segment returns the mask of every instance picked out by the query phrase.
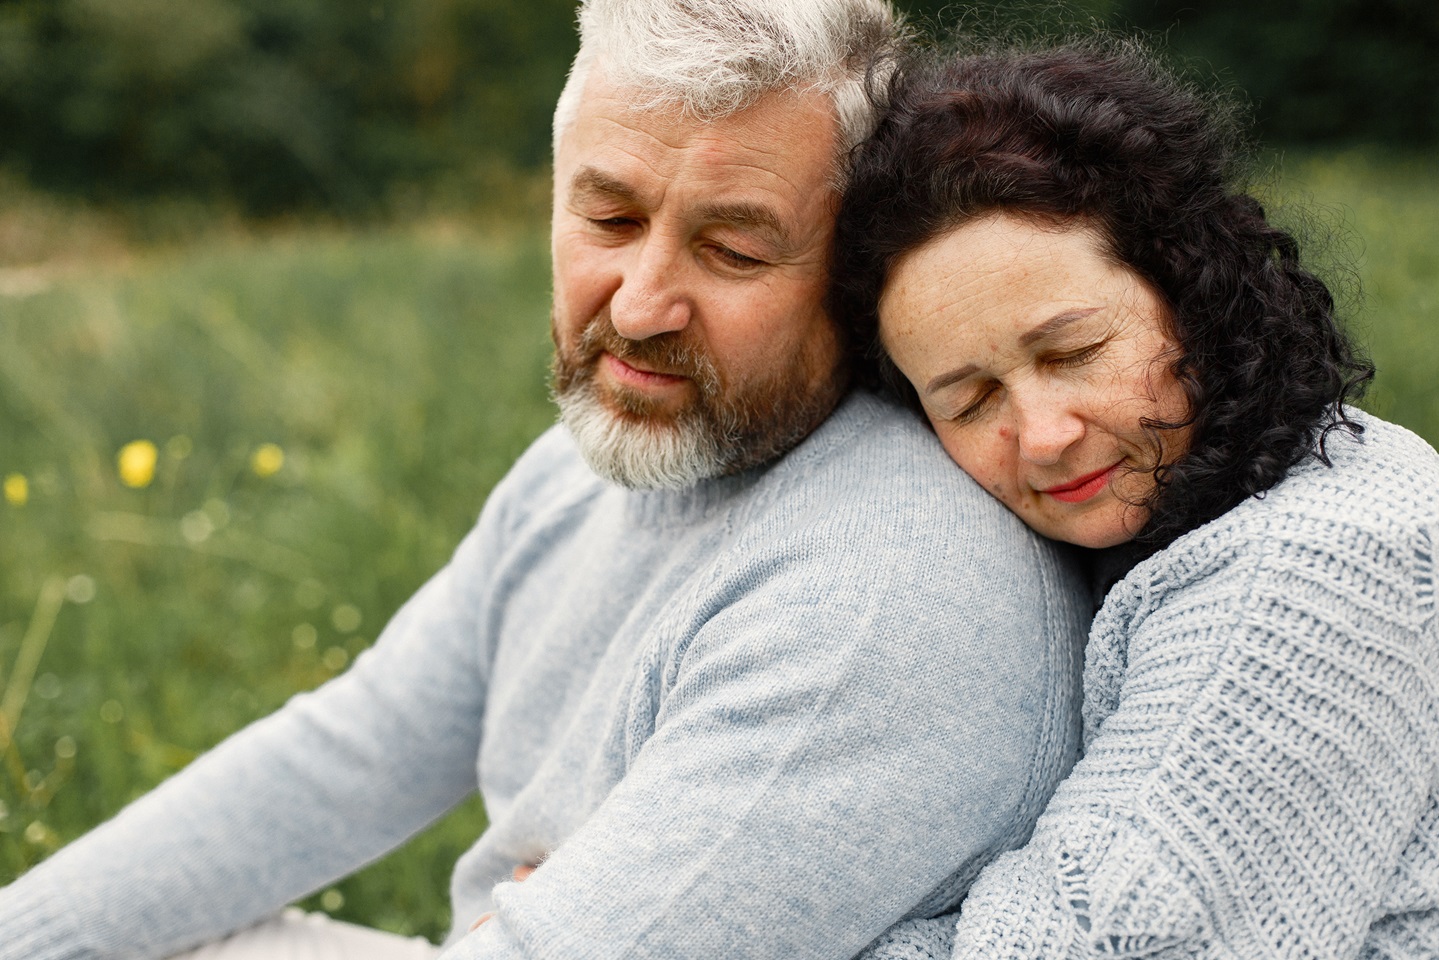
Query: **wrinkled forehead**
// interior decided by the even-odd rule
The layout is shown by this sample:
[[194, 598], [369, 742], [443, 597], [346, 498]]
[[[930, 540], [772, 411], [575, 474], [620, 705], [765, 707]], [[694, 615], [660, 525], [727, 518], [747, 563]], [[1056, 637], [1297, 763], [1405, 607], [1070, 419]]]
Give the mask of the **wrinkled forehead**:
[[[631, 120], [651, 126], [659, 121], [674, 126], [703, 127], [718, 124], [739, 115], [755, 115], [757, 108], [778, 102], [793, 102], [796, 114], [807, 114], [834, 129], [828, 139], [833, 151], [826, 162], [837, 170], [844, 145], [836, 100], [827, 80], [765, 84], [716, 82], [703, 84], [668, 82], [641, 69], [613, 65], [607, 60], [577, 62], [557, 104], [554, 121], [554, 146], [557, 163], [562, 145], [580, 117], [600, 111], [627, 115]], [[772, 130], [772, 147], [782, 151], [790, 138], [787, 129]]]
[[802, 219], [822, 214], [829, 221], [833, 211], [836, 122], [827, 98], [820, 91], [784, 90], [769, 94], [742, 108], [717, 118], [698, 118], [685, 104], [640, 102], [634, 89], [597, 75], [586, 84], [574, 123], [561, 139], [555, 165], [557, 203], [562, 202], [579, 187], [603, 187], [615, 194], [631, 191], [640, 199], [672, 189], [727, 192], [739, 199], [751, 191], [758, 202], [777, 204], [779, 213]]

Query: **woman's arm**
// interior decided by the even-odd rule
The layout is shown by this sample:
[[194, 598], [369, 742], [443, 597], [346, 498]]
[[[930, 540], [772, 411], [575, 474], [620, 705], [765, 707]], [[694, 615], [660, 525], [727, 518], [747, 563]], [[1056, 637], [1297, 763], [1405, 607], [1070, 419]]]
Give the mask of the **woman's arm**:
[[[1012, 958], [1145, 957], [1155, 958], [1356, 957], [1382, 907], [1398, 860], [1432, 798], [1439, 761], [1439, 647], [1434, 620], [1432, 544], [1426, 529], [1379, 534], [1337, 513], [1321, 521], [1276, 510], [1263, 529], [1243, 538], [1223, 529], [1146, 564], [1112, 594], [1091, 635], [1085, 707], [1109, 714], [1088, 732], [1086, 754], [1060, 788], [1026, 848], [1003, 856], [981, 874], [961, 912], [955, 944], [956, 960]], [[1104, 703], [1103, 667], [1120, 670], [1113, 703]]]

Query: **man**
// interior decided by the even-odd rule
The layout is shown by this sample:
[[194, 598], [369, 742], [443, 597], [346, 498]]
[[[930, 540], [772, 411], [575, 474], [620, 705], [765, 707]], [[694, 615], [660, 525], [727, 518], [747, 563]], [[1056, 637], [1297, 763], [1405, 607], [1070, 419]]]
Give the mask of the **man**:
[[[453, 870], [454, 927], [444, 958], [852, 957], [900, 918], [933, 916], [954, 905], [985, 860], [1020, 841], [1075, 751], [1075, 687], [1085, 594], [1048, 548], [967, 480], [913, 418], [867, 395], [843, 399], [842, 346], [822, 307], [832, 218], [845, 151], [872, 126], [862, 78], [896, 33], [883, 0], [594, 0], [581, 8], [581, 50], [557, 110], [553, 233], [555, 388], [565, 424], [540, 438], [493, 493], [476, 529], [348, 673], [239, 734], [0, 894], [0, 958], [161, 957], [249, 925], [397, 845], [479, 787], [492, 823]], [[195, 957], [430, 956], [429, 947], [314, 919], [288, 917], [202, 949]]]

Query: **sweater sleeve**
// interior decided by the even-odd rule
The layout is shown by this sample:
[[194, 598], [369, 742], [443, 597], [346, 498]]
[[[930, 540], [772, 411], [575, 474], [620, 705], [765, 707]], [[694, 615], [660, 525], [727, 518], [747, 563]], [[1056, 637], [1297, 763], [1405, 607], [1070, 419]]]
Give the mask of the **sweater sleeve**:
[[148, 794], [0, 891], [0, 957], [4, 960], [64, 960], [68, 958], [159, 958], [253, 922], [390, 850], [473, 791], [486, 668], [476, 641], [474, 584], [484, 552], [479, 531], [464, 542], [452, 562], [408, 603], [348, 672], [233, 736]]
[[1359, 960], [1430, 960], [1439, 955], [1439, 908], [1420, 911], [1400, 913], [1385, 917], [1373, 926], [1359, 955]]
[[[1057, 792], [1026, 848], [1002, 856], [980, 876], [962, 910], [956, 931], [955, 960], [1114, 957], [1190, 960], [1357, 957], [1383, 907], [1386, 882], [1431, 800], [1439, 758], [1432, 547], [1427, 529], [1364, 529], [1341, 517], [1290, 516], [1277, 508], [1258, 530], [1226, 529], [1148, 579], [1118, 587], [1095, 624], [1087, 672], [1121, 672], [1115, 703], [1085, 704], [1107, 716], [1086, 734], [1086, 754]], [[1424, 921], [1418, 916], [1396, 920], [1365, 956], [1410, 956], [1379, 945], [1398, 942]], [[1127, 657], [1105, 664], [1103, 651], [1127, 648], [1103, 642], [1106, 630], [1128, 636]]]
[[[1074, 581], [1045, 547], [983, 496], [969, 495], [981, 515], [960, 516], [953, 541], [938, 535], [930, 546], [894, 543], [889, 517], [865, 532], [814, 525], [789, 541], [766, 535], [762, 551], [725, 573], [678, 642], [655, 649], [653, 700], [630, 711], [626, 736], [635, 746], [626, 773], [593, 815], [523, 883], [497, 886], [494, 918], [445, 952], [446, 960], [493, 958], [849, 958], [919, 903], [937, 914], [953, 906], [982, 862], [1020, 841], [1077, 747], [1077, 643], [1083, 624]], [[848, 547], [868, 559], [863, 565], [835, 563]], [[1004, 596], [987, 589], [990, 576], [1016, 587]]]

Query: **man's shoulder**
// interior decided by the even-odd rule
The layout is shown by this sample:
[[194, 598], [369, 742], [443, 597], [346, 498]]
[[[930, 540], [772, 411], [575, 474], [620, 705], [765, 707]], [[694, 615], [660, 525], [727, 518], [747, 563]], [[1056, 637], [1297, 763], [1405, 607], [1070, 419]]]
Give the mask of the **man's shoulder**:
[[867, 393], [855, 393], [807, 440], [772, 467], [766, 478], [773, 510], [819, 512], [850, 523], [869, 519], [896, 537], [938, 535], [977, 525], [1008, 536], [1033, 537], [1024, 525], [951, 461], [933, 434], [917, 415], [887, 400]]
[[825, 544], [823, 553], [840, 549], [902, 557], [906, 566], [960, 553], [998, 564], [1001, 572], [1054, 552], [1054, 546], [1036, 535], [951, 461], [932, 433], [917, 415], [884, 398], [859, 391], [850, 395], [819, 428], [786, 455], [746, 476], [712, 481], [706, 489], [659, 495], [618, 491], [590, 471], [568, 430], [557, 424], [528, 447], [492, 495], [489, 510], [501, 510], [511, 521], [554, 522], [592, 510], [604, 498], [624, 502], [637, 522], [663, 515], [669, 523], [727, 514], [733, 548], [767, 551], [798, 542]]
[[1089, 607], [1071, 551], [1037, 535], [954, 464], [918, 416], [881, 398], [861, 394], [851, 397], [820, 430], [766, 472], [742, 508], [731, 516], [730, 559], [745, 568], [804, 578], [810, 592], [838, 600], [844, 594], [879, 596], [897, 607], [948, 596], [951, 610], [987, 592], [990, 604], [1023, 617], [1022, 606]]
[[858, 390], [848, 395], [825, 422], [785, 459], [823, 459], [841, 463], [852, 461], [864, 462], [876, 456], [886, 456], [907, 462], [913, 459], [923, 465], [949, 463], [949, 470], [958, 469], [944, 455], [932, 432], [917, 414], [884, 397]]
[[[698, 497], [695, 491], [658, 495], [662, 498], [727, 502], [736, 510], [794, 514], [822, 505], [830, 513], [908, 513], [936, 500], [945, 506], [940, 512], [974, 518], [975, 513], [1002, 524], [1018, 523], [950, 460], [920, 417], [890, 401], [867, 393], [852, 393], [808, 438], [777, 460], [753, 471], [751, 476], [710, 481], [710, 497]], [[555, 507], [587, 500], [613, 488], [589, 469], [572, 436], [561, 423], [544, 432], [526, 449], [497, 487], [491, 499], [530, 509], [539, 504]]]

